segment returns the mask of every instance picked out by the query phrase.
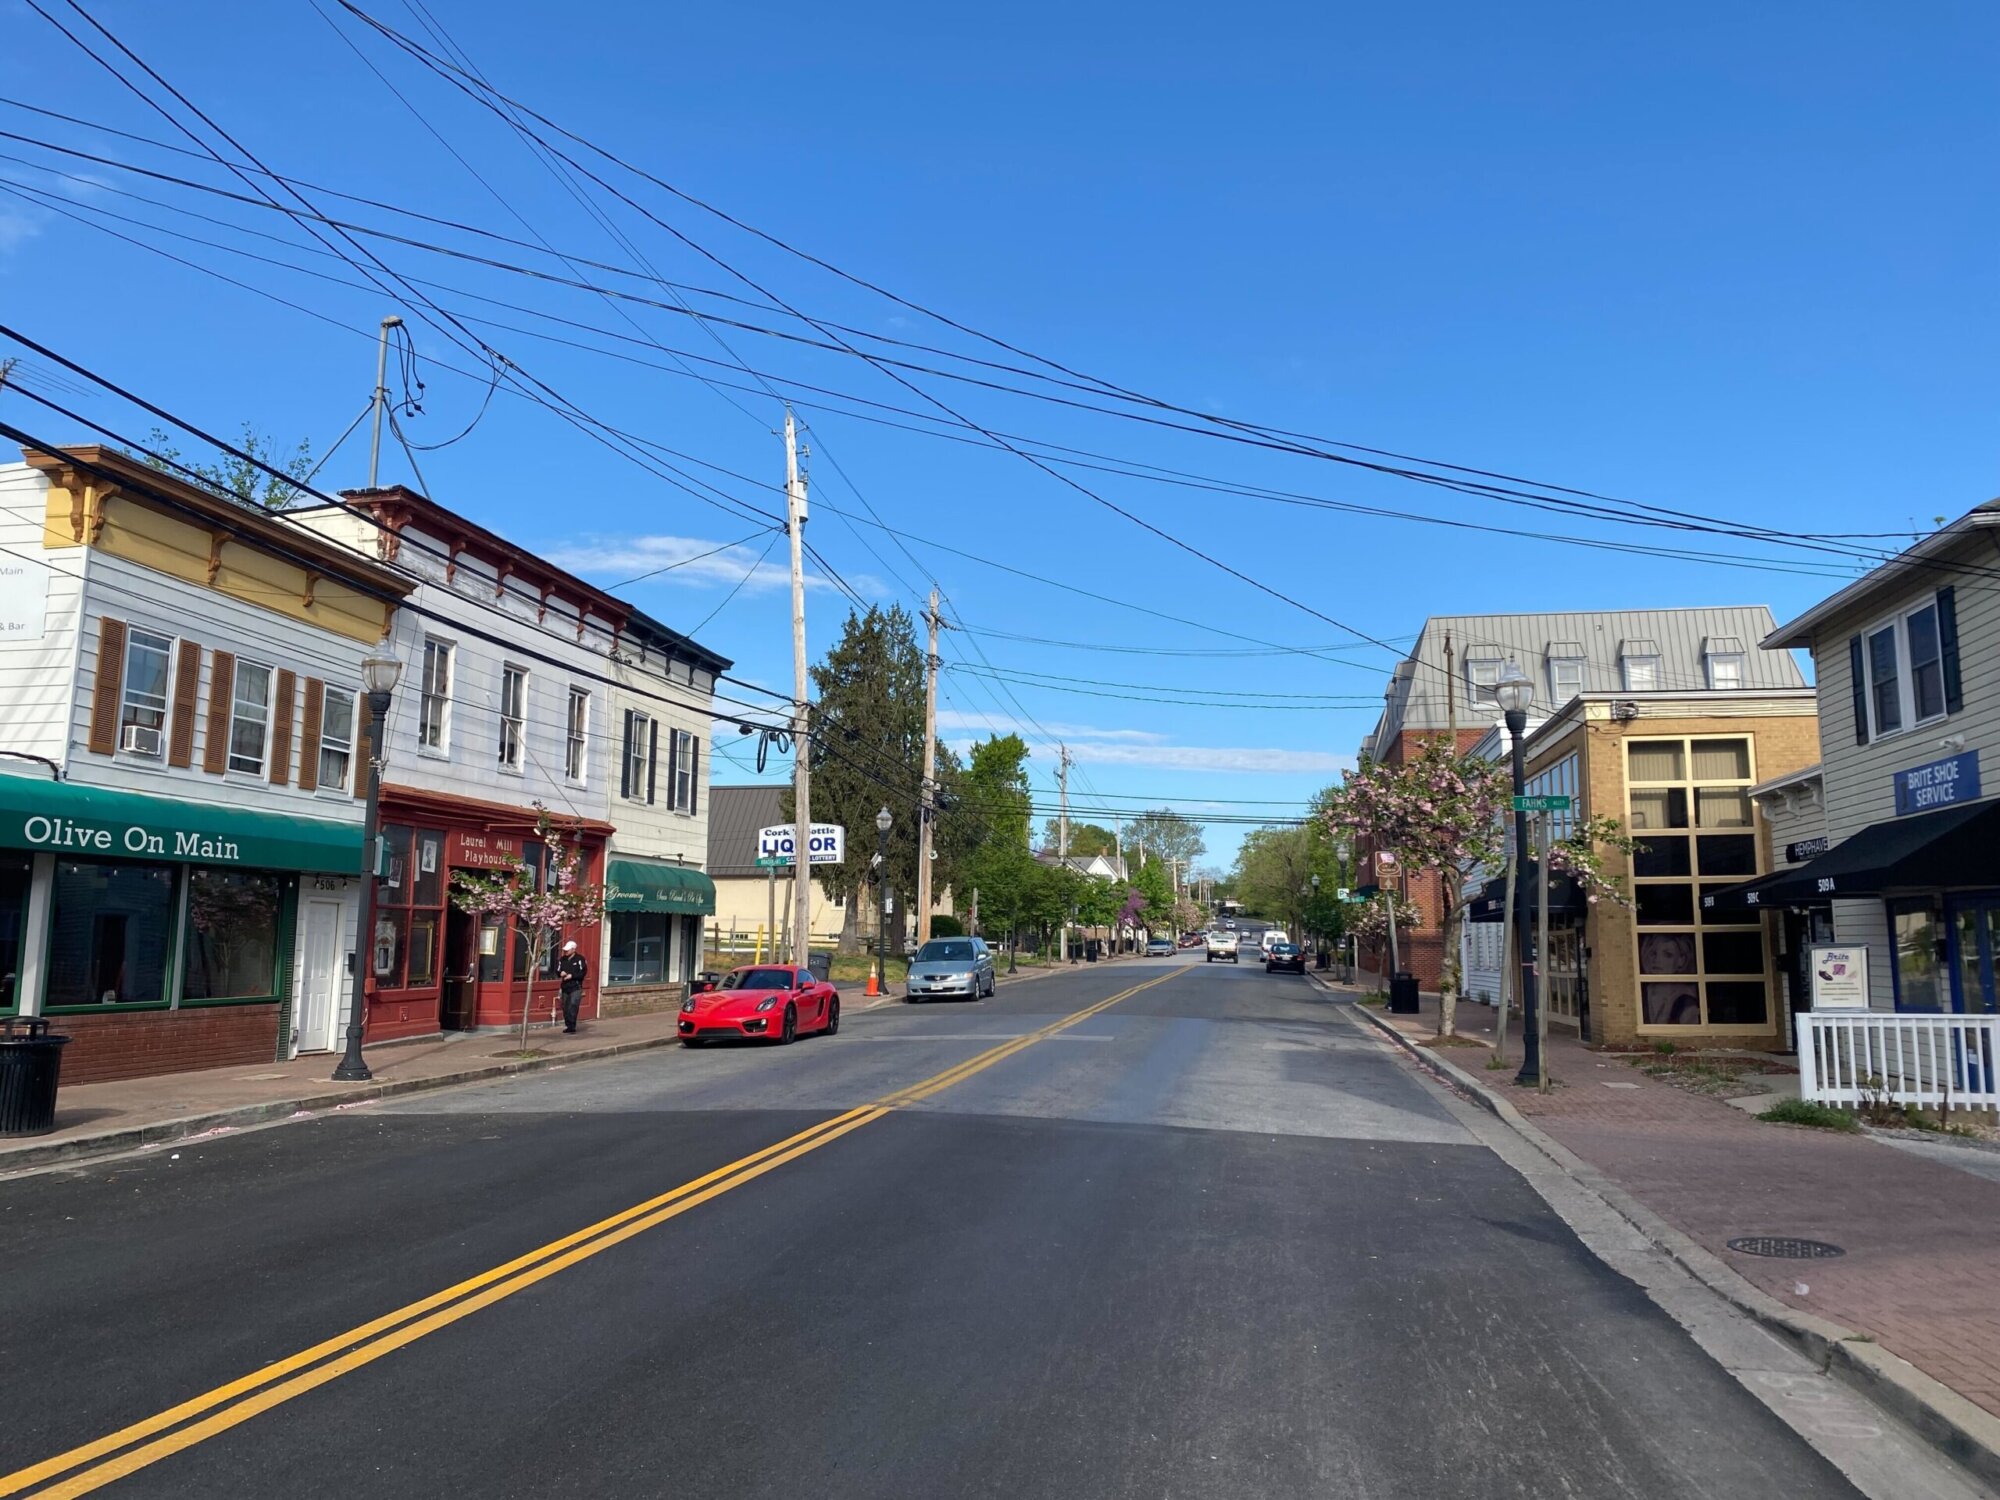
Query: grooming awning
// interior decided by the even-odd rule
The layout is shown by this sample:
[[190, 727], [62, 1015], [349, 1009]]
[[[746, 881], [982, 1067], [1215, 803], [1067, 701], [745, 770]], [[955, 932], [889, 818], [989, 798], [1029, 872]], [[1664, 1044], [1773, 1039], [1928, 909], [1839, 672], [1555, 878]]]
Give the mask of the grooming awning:
[[716, 910], [716, 888], [712, 879], [700, 870], [661, 862], [614, 858], [607, 861], [606, 910], [613, 912], [651, 911], [690, 915], [713, 915]]

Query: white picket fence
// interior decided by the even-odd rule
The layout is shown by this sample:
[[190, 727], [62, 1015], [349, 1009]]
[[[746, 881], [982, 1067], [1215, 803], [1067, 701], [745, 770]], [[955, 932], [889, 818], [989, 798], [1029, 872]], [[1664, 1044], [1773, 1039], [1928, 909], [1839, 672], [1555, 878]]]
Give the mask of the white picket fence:
[[1909, 1014], [1867, 1011], [1800, 1014], [1797, 1018], [1801, 1098], [1833, 1105], [1859, 1105], [1871, 1099], [1930, 1108], [2000, 1110], [2000, 1077], [1995, 1074], [2000, 1058], [2000, 1015]]

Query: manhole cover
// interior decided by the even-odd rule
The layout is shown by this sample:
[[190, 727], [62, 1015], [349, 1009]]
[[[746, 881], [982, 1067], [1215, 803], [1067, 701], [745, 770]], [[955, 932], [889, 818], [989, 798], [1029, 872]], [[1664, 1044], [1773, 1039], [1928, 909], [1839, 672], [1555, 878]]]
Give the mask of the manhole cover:
[[1841, 1247], [1828, 1243], [1802, 1238], [1767, 1236], [1749, 1236], [1732, 1239], [1727, 1242], [1727, 1248], [1736, 1252], [1770, 1258], [1811, 1259], [1840, 1257], [1845, 1253]]

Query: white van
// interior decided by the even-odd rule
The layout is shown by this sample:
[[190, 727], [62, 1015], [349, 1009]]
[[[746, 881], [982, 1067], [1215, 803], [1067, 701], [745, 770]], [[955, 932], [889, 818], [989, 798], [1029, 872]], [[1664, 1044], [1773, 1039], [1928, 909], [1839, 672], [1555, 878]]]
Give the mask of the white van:
[[1291, 941], [1283, 929], [1273, 927], [1265, 930], [1261, 936], [1260, 943], [1266, 957], [1272, 945]]

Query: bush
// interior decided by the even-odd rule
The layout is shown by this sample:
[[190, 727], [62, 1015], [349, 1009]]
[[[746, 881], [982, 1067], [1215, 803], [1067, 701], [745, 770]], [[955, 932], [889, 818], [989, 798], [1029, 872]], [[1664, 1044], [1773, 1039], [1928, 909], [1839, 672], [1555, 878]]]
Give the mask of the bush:
[[931, 925], [931, 934], [933, 938], [949, 938], [966, 936], [966, 929], [961, 919], [949, 914], [940, 914], [932, 916]]
[[1761, 1120], [1774, 1123], [1786, 1123], [1849, 1132], [1859, 1131], [1859, 1126], [1854, 1116], [1838, 1108], [1798, 1099], [1785, 1099], [1757, 1116]]

